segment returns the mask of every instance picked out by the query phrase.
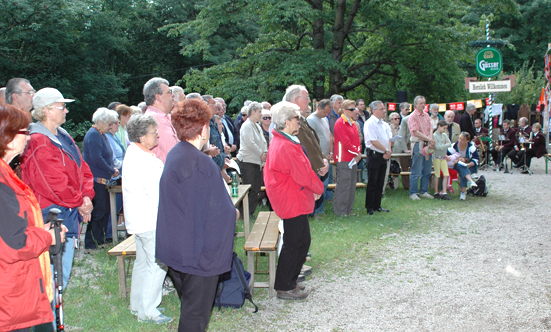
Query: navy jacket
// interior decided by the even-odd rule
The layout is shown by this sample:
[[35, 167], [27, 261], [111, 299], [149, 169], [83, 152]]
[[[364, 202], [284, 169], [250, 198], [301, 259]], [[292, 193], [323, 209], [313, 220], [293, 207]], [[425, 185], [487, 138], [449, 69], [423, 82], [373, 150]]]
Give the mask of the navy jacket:
[[232, 257], [236, 220], [236, 211], [225, 186], [220, 170], [211, 158], [186, 141], [182, 141], [172, 148], [167, 157], [160, 183], [160, 190], [156, 237], [156, 257], [166, 265], [180, 272], [205, 277], [219, 275], [230, 270]]

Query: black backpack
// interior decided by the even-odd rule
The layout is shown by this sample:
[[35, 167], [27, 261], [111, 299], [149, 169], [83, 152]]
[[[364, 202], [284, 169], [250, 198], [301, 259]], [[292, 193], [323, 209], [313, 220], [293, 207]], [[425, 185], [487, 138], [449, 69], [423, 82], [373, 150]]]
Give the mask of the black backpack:
[[481, 175], [477, 181], [476, 180], [477, 187], [472, 187], [467, 190], [467, 195], [471, 196], [475, 196], [486, 197], [488, 193], [488, 188], [486, 184], [486, 180], [484, 176], [485, 175]]
[[242, 262], [234, 251], [232, 261], [232, 266], [231, 270], [221, 275], [216, 294], [214, 303], [221, 311], [221, 307], [228, 307], [241, 308], [247, 298], [254, 306], [255, 308], [254, 314], [259, 310], [252, 300], [252, 296], [248, 285], [251, 276], [249, 272], [245, 271]]
[[389, 173], [394, 174], [399, 174], [401, 173], [401, 169], [399, 164], [396, 160], [392, 159], [390, 161], [390, 168]]

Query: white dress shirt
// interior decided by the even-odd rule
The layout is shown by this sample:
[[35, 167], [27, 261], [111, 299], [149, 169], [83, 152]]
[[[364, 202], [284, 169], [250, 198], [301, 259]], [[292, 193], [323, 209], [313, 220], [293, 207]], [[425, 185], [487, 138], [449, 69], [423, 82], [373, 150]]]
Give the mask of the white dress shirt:
[[376, 151], [380, 153], [385, 153], [386, 151], [376, 148], [370, 141], [377, 141], [385, 147], [389, 147], [389, 141], [391, 137], [390, 126], [384, 121], [372, 115], [365, 124], [364, 127], [364, 136], [366, 148]]

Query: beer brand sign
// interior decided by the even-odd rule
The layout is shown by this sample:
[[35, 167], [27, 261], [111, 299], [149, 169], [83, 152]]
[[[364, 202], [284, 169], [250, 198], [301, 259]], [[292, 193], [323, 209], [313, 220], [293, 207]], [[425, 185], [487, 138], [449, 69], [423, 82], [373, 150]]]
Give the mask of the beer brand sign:
[[491, 77], [495, 76], [501, 72], [502, 68], [502, 56], [499, 50], [492, 48], [484, 48], [477, 53], [476, 58], [476, 69], [479, 74], [484, 77]]

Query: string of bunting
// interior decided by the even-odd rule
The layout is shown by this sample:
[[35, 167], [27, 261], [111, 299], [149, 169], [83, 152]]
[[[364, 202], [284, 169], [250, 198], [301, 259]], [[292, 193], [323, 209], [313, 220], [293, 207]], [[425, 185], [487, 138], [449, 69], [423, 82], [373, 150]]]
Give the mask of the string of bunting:
[[[479, 99], [473, 100], [469, 100], [465, 102], [440, 103], [437, 103], [439, 107], [439, 112], [444, 112], [448, 110], [456, 111], [464, 111], [467, 103], [471, 103], [475, 104], [476, 108], [481, 108], [489, 103], [489, 101], [487, 97], [486, 100]], [[387, 107], [388, 111], [391, 112], [398, 111], [400, 103], [396, 103], [388, 102]], [[426, 104], [424, 109], [425, 113], [429, 111], [429, 104]], [[410, 104], [410, 112], [413, 110], [413, 106], [414, 105]]]

